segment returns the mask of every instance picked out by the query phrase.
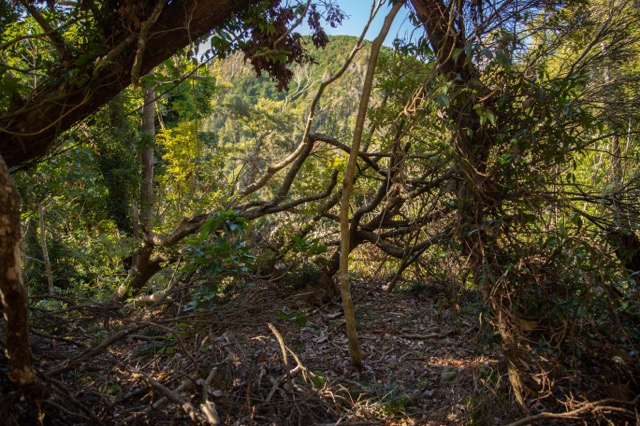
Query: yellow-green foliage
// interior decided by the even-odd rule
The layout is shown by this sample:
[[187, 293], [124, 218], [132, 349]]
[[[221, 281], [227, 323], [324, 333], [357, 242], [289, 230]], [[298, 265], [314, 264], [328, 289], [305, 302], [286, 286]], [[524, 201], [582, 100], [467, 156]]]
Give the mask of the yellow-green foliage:
[[183, 215], [210, 209], [214, 205], [219, 192], [219, 183], [214, 176], [216, 165], [217, 157], [211, 154], [204, 143], [198, 136], [198, 130], [195, 122], [181, 122], [174, 128], [161, 130], [157, 135], [156, 143], [162, 158], [161, 165], [163, 170], [158, 174], [157, 179], [159, 186], [159, 201], [164, 205], [160, 207], [167, 218], [175, 216], [176, 220]]

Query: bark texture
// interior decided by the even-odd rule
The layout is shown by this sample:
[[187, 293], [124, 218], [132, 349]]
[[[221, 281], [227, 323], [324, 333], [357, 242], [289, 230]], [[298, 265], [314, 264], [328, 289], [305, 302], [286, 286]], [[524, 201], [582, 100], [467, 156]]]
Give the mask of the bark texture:
[[43, 388], [37, 377], [32, 362], [32, 354], [29, 340], [28, 315], [28, 302], [27, 293], [22, 281], [20, 258], [20, 209], [18, 192], [2, 157], [0, 155], [0, 294], [4, 317], [4, 323], [7, 340], [5, 355], [8, 360], [10, 371], [8, 375], [9, 379], [24, 392], [27, 397], [35, 398], [42, 392]]

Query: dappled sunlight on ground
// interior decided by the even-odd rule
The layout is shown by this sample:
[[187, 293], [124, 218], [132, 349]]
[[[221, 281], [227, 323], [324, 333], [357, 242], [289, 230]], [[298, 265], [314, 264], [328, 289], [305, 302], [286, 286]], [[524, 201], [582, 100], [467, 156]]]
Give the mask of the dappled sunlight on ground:
[[99, 420], [117, 424], [191, 424], [205, 421], [205, 411], [225, 424], [302, 424], [464, 425], [469, 424], [503, 425], [523, 416], [510, 394], [507, 372], [492, 330], [479, 324], [480, 310], [472, 299], [459, 298], [440, 288], [413, 287], [386, 294], [380, 282], [358, 281], [352, 283], [359, 337], [365, 365], [357, 370], [350, 363], [342, 311], [338, 300], [320, 296], [312, 286], [296, 290], [271, 282], [257, 283], [239, 291], [228, 302], [185, 313], [179, 293], [158, 307], [129, 307], [117, 312], [67, 313], [67, 322], [50, 317], [61, 324], [54, 339], [36, 330], [34, 349], [40, 368], [51, 373], [59, 392], [50, 402], [60, 406], [60, 417], [49, 414], [50, 424], [94, 424]]

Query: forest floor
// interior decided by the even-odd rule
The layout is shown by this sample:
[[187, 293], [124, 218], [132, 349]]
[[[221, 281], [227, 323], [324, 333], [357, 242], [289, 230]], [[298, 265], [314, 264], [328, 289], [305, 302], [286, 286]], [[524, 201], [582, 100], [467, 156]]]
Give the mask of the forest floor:
[[[510, 395], [507, 372], [489, 326], [482, 326], [479, 305], [467, 296], [458, 300], [428, 287], [409, 287], [388, 294], [379, 283], [359, 280], [352, 285], [364, 366], [358, 370], [350, 364], [341, 306], [311, 287], [295, 290], [268, 282], [253, 284], [228, 302], [185, 314], [181, 301], [175, 299], [153, 307], [129, 307], [127, 312], [96, 308], [72, 309], [64, 313], [67, 323], [50, 315], [39, 318], [35, 309], [34, 350], [40, 371], [45, 371], [54, 392], [46, 404], [45, 424], [150, 424], [154, 425], [207, 424], [272, 425], [505, 425], [525, 416]], [[34, 414], [16, 404], [0, 413], [7, 424], [29, 424]], [[544, 401], [530, 401], [531, 415], [557, 407], [544, 406]], [[565, 420], [545, 424], [572, 424]]]

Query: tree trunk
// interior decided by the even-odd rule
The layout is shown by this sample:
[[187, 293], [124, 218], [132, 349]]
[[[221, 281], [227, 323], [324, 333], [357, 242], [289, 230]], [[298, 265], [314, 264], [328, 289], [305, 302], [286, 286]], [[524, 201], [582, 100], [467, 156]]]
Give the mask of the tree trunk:
[[154, 163], [155, 127], [154, 117], [155, 105], [155, 87], [148, 87], [145, 92], [144, 99], [142, 128], [144, 144], [141, 151], [141, 161], [143, 174], [141, 204], [142, 207], [141, 222], [145, 226], [150, 228], [153, 214], [153, 206], [154, 192], [153, 188], [154, 172]]
[[615, 188], [623, 182], [622, 163], [622, 154], [618, 135], [614, 135], [612, 139], [612, 182]]
[[489, 153], [496, 140], [496, 128], [483, 125], [473, 108], [482, 99], [484, 105], [491, 105], [492, 100], [491, 91], [482, 82], [478, 70], [466, 55], [463, 21], [451, 16], [453, 9], [446, 6], [442, 0], [411, 0], [427, 34], [431, 46], [436, 56], [439, 71], [452, 86], [448, 96], [453, 100], [446, 112], [456, 129], [452, 135], [451, 144], [455, 153], [455, 165], [460, 179], [458, 191], [457, 226], [462, 254], [467, 261], [475, 283], [494, 315], [494, 323], [502, 338], [502, 349], [509, 366], [509, 379], [517, 400], [523, 408], [522, 381], [518, 370], [519, 356], [517, 339], [518, 333], [513, 316], [511, 305], [509, 284], [501, 281], [504, 271], [496, 242], [500, 237], [487, 235], [485, 221], [490, 214], [502, 206], [503, 198], [495, 183], [495, 177], [486, 172]]
[[[138, 241], [140, 237], [140, 220], [139, 205], [138, 201], [135, 196], [132, 202], [133, 232], [134, 241]], [[138, 256], [137, 252], [132, 255], [130, 259], [125, 259], [125, 270], [130, 274], [130, 268], [136, 265], [138, 261]], [[118, 288], [118, 293], [120, 290]]]
[[[133, 205], [134, 227], [134, 238], [139, 238], [140, 234], [139, 229], [143, 230], [142, 238], [145, 239], [144, 231], [150, 229], [153, 216], [154, 186], [153, 188], [154, 174], [155, 116], [155, 87], [151, 86], [145, 90], [143, 107], [142, 128], [142, 146], [140, 152], [140, 161], [142, 169], [142, 184], [140, 190], [140, 201], [134, 200]], [[158, 271], [162, 269], [161, 264], [164, 259], [151, 258], [155, 246], [144, 241], [139, 249], [132, 257], [131, 267], [126, 280], [117, 290], [113, 300], [120, 302], [124, 301], [128, 296], [137, 294], [144, 286]]]
[[142, 246], [133, 257], [133, 263], [126, 280], [117, 290], [113, 297], [113, 301], [118, 302], [122, 302], [131, 296], [135, 296], [146, 284], [153, 276], [163, 268], [162, 264], [169, 260], [163, 257], [151, 257], [154, 249], [154, 246], [144, 242]]
[[9, 365], [9, 378], [28, 398], [38, 398], [42, 393], [44, 388], [38, 379], [32, 361], [32, 353], [29, 339], [28, 302], [27, 292], [22, 281], [20, 258], [20, 216], [19, 195], [3, 158], [0, 155], [0, 293], [5, 322], [7, 342], [5, 352]]
[[396, 15], [404, 3], [399, 1], [393, 7], [389, 13], [379, 34], [372, 44], [368, 66], [354, 131], [354, 138], [344, 179], [340, 213], [341, 235], [339, 274], [339, 280], [348, 338], [351, 361], [354, 366], [360, 367], [362, 363], [362, 358], [357, 337], [356, 323], [348, 276], [348, 259], [351, 248], [351, 238], [349, 215], [350, 198], [353, 187], [353, 183], [368, 105], [372, 88], [374, 74], [380, 49], [385, 38]]
[[44, 208], [41, 202], [38, 207], [39, 221], [40, 237], [43, 259], [45, 266], [45, 270], [47, 278], [48, 288], [48, 293], [51, 295], [54, 291], [52, 270], [49, 256], [48, 251], [46, 239], [46, 230], [44, 216]]

